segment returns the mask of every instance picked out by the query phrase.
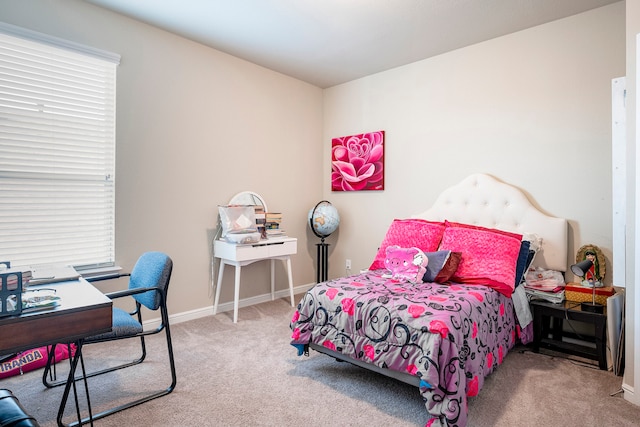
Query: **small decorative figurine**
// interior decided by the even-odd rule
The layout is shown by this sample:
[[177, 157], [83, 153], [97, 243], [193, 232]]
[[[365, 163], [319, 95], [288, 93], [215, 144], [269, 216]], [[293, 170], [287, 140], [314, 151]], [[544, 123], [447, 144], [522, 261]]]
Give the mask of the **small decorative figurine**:
[[576, 258], [576, 263], [586, 260], [590, 260], [593, 264], [591, 268], [586, 272], [581, 283], [583, 286], [590, 287], [604, 287], [603, 281], [606, 269], [606, 265], [604, 256], [601, 250], [596, 245], [588, 244], [581, 247], [577, 253]]

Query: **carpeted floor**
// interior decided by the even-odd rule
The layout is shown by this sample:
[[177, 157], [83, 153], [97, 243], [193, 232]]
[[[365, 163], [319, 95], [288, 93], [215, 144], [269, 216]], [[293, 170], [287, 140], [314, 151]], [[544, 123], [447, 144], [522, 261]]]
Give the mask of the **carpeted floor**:
[[[238, 324], [232, 324], [230, 312], [173, 325], [172, 330], [178, 375], [178, 385], [172, 394], [97, 421], [94, 425], [104, 427], [129, 425], [148, 426], [368, 426], [423, 426], [428, 419], [418, 389], [314, 352], [308, 357], [299, 357], [289, 343], [289, 319], [294, 311], [285, 299], [240, 309]], [[470, 400], [469, 425], [473, 427], [504, 426], [640, 426], [640, 408], [629, 403], [618, 393], [622, 379], [591, 364], [584, 364], [553, 356], [531, 353], [524, 347], [518, 347], [507, 355], [502, 366], [487, 379], [480, 395]], [[148, 361], [139, 366], [91, 379], [90, 387], [94, 413], [126, 397], [136, 396], [141, 390], [153, 390], [165, 387], [170, 381], [162, 339], [158, 336], [150, 340]], [[41, 382], [41, 370], [0, 381], [0, 387], [12, 389], [27, 410], [37, 417], [43, 427], [54, 426], [62, 389], [45, 389]], [[134, 356], [135, 344], [112, 344], [85, 346], [85, 359], [89, 369], [125, 354]], [[64, 421], [73, 421], [73, 409], [69, 404]]]

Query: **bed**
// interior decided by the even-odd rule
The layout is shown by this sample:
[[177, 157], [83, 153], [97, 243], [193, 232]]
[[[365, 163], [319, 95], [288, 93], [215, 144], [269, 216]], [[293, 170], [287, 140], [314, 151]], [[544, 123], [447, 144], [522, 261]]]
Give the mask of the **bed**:
[[[525, 343], [531, 339], [530, 324], [522, 328], [522, 301], [518, 302], [520, 276], [526, 268], [540, 268], [564, 272], [567, 264], [567, 223], [565, 219], [551, 217], [534, 207], [523, 192], [486, 174], [474, 174], [441, 193], [429, 210], [405, 219], [397, 219], [392, 222], [368, 271], [319, 283], [303, 295], [291, 320], [292, 344], [301, 356], [311, 349], [417, 386], [427, 409], [426, 426], [465, 426], [467, 422], [467, 399], [476, 395], [482, 388], [485, 377], [499, 367], [508, 351], [520, 340]], [[428, 258], [422, 282], [390, 275], [388, 246], [396, 250], [418, 249]]]

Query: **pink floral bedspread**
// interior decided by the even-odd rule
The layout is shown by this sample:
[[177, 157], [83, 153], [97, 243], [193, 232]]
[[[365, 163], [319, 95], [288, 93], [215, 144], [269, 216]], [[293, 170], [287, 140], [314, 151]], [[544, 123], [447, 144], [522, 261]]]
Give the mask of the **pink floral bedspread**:
[[302, 297], [291, 322], [292, 342], [301, 355], [312, 342], [357, 359], [385, 368], [415, 375], [420, 378], [420, 392], [424, 399], [428, 415], [426, 426], [465, 426], [467, 422], [467, 398], [476, 395], [483, 386], [484, 378], [502, 363], [504, 355], [514, 346], [519, 331], [511, 299], [487, 287], [481, 286], [401, 283], [382, 276], [384, 269], [317, 284]]

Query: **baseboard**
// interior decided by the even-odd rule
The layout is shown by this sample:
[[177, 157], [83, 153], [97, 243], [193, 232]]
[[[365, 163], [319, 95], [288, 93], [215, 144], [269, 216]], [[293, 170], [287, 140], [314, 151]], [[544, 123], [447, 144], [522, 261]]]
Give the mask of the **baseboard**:
[[[208, 316], [213, 315], [213, 303], [209, 306], [184, 312], [174, 314], [169, 316], [170, 324], [176, 324]], [[239, 308], [245, 307], [271, 301], [271, 293], [265, 294], [239, 300], [238, 304]], [[233, 310], [233, 301], [218, 304], [218, 314], [224, 312]], [[294, 295], [305, 292], [316, 284], [312, 283], [294, 287]], [[288, 300], [290, 297], [289, 289], [275, 291], [275, 299], [284, 298]], [[156, 318], [144, 322], [145, 329], [158, 327], [160, 319]], [[294, 301], [294, 304], [298, 302]]]
[[624, 380], [621, 387], [623, 391], [623, 393], [624, 399], [629, 402], [636, 405], [640, 405], [640, 401], [637, 401], [637, 397], [634, 392], [634, 386], [627, 384]]

